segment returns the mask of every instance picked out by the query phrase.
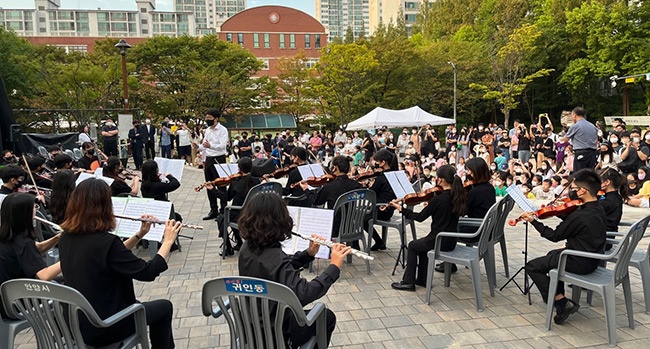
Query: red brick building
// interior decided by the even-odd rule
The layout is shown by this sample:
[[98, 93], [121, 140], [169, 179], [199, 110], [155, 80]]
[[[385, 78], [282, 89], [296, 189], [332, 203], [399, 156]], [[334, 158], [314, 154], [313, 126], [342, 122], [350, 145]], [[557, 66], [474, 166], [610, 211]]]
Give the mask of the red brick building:
[[308, 64], [315, 64], [320, 57], [320, 49], [327, 44], [327, 36], [324, 26], [313, 17], [301, 11], [291, 8], [280, 6], [262, 6], [248, 9], [233, 16], [224, 22], [218, 33], [221, 40], [237, 43], [248, 50], [259, 59], [265, 61], [266, 67], [257, 75], [267, 75], [273, 77], [277, 77], [277, 61], [283, 57], [292, 57], [302, 51], [309, 60]]

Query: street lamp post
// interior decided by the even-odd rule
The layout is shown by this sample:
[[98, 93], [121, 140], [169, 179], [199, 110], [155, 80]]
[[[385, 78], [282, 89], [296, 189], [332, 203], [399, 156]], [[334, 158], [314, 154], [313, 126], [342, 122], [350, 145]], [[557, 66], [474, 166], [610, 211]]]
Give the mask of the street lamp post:
[[119, 49], [122, 57], [122, 75], [123, 89], [124, 111], [128, 112], [129, 108], [128, 99], [128, 92], [127, 75], [126, 54], [128, 49], [132, 46], [122, 39], [114, 46]]
[[456, 66], [453, 62], [449, 61], [448, 64], [450, 64], [453, 68], [453, 85], [454, 83], [453, 92], [454, 94], [453, 99], [454, 97], [453, 104], [453, 114], [454, 124], [456, 124], [457, 120], [457, 77]]

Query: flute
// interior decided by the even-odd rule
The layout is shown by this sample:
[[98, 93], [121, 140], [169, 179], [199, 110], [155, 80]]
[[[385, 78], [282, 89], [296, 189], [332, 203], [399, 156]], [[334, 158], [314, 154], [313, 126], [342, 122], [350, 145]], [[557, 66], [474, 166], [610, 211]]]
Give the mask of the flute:
[[61, 232], [63, 232], [63, 230], [59, 225], [52, 222], [44, 219], [37, 216], [35, 216], [34, 219], [45, 224], [47, 224], [53, 227], [56, 231]]
[[[292, 234], [305, 240], [311, 241], [316, 243], [319, 245], [329, 247], [330, 249], [333, 247], [334, 243], [330, 241], [316, 238], [310, 236], [306, 236], [296, 233], [292, 232]], [[351, 254], [362, 259], [371, 261], [374, 260], [374, 257], [369, 255], [366, 253], [355, 249], [351, 249]]]
[[[152, 219], [128, 216], [118, 215], [114, 215], [116, 218], [132, 220], [134, 221], [147, 222], [157, 224], [164, 224], [167, 222], [164, 220]], [[200, 230], [203, 230], [203, 226], [195, 225], [191, 224], [181, 223], [181, 227]]]

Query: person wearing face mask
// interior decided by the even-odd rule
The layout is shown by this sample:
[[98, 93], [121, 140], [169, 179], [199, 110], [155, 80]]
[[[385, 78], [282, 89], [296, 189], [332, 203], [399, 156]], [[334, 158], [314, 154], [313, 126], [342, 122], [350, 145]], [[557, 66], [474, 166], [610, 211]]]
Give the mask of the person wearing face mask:
[[[532, 224], [542, 237], [554, 242], [567, 241], [564, 247], [550, 251], [546, 256], [533, 259], [527, 263], [525, 267], [527, 272], [539, 290], [545, 302], [554, 302], [557, 313], [553, 320], [557, 324], [561, 324], [572, 314], [578, 310], [579, 305], [568, 299], [564, 295], [564, 284], [559, 281], [556, 294], [549, 295], [550, 278], [547, 272], [558, 267], [559, 257], [562, 252], [567, 249], [596, 253], [604, 253], [606, 240], [605, 212], [598, 202], [597, 194], [601, 187], [601, 178], [594, 170], [584, 169], [574, 173], [573, 180], [570, 185], [569, 198], [574, 199], [580, 199], [583, 203], [578, 209], [567, 215], [561, 223], [554, 229], [548, 227], [536, 219], [532, 212], [527, 212], [522, 215], [522, 219]], [[566, 271], [578, 274], [588, 274], [594, 271], [599, 265], [600, 260], [574, 256], [569, 256], [566, 266]]]
[[605, 218], [606, 230], [609, 232], [617, 232], [623, 212], [623, 202], [628, 200], [628, 186], [624, 176], [619, 173], [617, 169], [613, 168], [607, 168], [603, 171], [601, 171], [601, 190], [605, 193], [598, 202], [604, 209], [606, 214]]
[[590, 169], [594, 169], [596, 165], [598, 135], [596, 127], [586, 119], [586, 112], [584, 108], [580, 107], [573, 108], [572, 115], [573, 124], [569, 129], [563, 139], [565, 141], [571, 141], [575, 154], [574, 167], [574, 172], [584, 168]]
[[621, 135], [621, 141], [623, 145], [620, 154], [621, 161], [617, 165], [620, 170], [624, 173], [628, 173], [635, 172], [639, 168], [640, 162], [637, 149], [632, 141], [628, 132], [623, 132]]
[[334, 138], [333, 142], [336, 144], [340, 142], [343, 143], [347, 140], [347, 134], [341, 130], [338, 130]]
[[100, 167], [99, 161], [96, 155], [95, 144], [88, 142], [82, 144], [82, 151], [84, 152], [84, 156], [78, 160], [78, 166], [84, 170], [89, 173], [94, 173], [95, 170]]
[[140, 177], [136, 175], [132, 177], [132, 182], [129, 186], [123, 178], [118, 175], [124, 170], [118, 157], [110, 156], [107, 161], [103, 172], [103, 176], [109, 178], [114, 179], [110, 186], [111, 194], [113, 196], [118, 196], [122, 194], [138, 195], [140, 184]]
[[457, 149], [458, 142], [459, 136], [457, 133], [457, 131], [456, 127], [453, 127], [449, 133], [446, 140], [446, 153], [449, 153], [452, 149], [453, 148]]
[[404, 159], [407, 155], [406, 154], [406, 150], [408, 146], [409, 142], [408, 133], [405, 131], [400, 134], [400, 135], [397, 141], [396, 145], [398, 153], [400, 159]]
[[248, 133], [244, 131], [241, 135], [241, 139], [238, 144], [240, 152], [240, 157], [252, 157], [253, 153], [253, 149], [252, 140], [248, 137]]
[[28, 175], [26, 171], [18, 165], [11, 164], [3, 167], [0, 171], [0, 177], [3, 182], [1, 187], [0, 185], [0, 194], [6, 195], [10, 194], [14, 192], [24, 184], [26, 176]]
[[113, 119], [108, 119], [102, 129], [101, 134], [103, 138], [103, 147], [107, 156], [118, 156], [117, 141], [118, 143], [118, 135], [119, 131], [116, 125], [112, 120]]
[[640, 145], [638, 149], [638, 155], [640, 160], [645, 164], [647, 164], [649, 159], [650, 159], [650, 131], [646, 131], [643, 138], [640, 143]]
[[[193, 146], [201, 152], [205, 151], [205, 156], [204, 177], [206, 182], [211, 182], [219, 176], [214, 164], [221, 163], [225, 163], [226, 159], [228, 139], [228, 130], [219, 121], [221, 114], [220, 110], [213, 109], [207, 111], [204, 120], [207, 126], [201, 144], [193, 143]], [[219, 199], [214, 191], [208, 189], [207, 194], [210, 205], [210, 211], [207, 216], [202, 219], [205, 220], [216, 219], [220, 211], [222, 212], [227, 204], [225, 197]], [[225, 187], [221, 187], [217, 190], [225, 191]], [[219, 208], [218, 201], [220, 201], [221, 208]]]
[[421, 150], [421, 141], [419, 133], [417, 128], [412, 128], [411, 133], [409, 137], [409, 141], [414, 143], [413, 144], [413, 148], [415, 149], [416, 153], [420, 154]]
[[619, 135], [615, 134], [611, 134], [609, 138], [609, 141], [611, 145], [612, 150], [618, 155], [620, 155], [620, 152], [622, 148], [623, 147], [621, 143], [619, 143]]
[[631, 173], [627, 175], [627, 186], [628, 194], [629, 196], [633, 196], [638, 194], [640, 190], [640, 186], [638, 184], [639, 182], [637, 177], [637, 173]]
[[151, 123], [151, 119], [147, 118], [145, 121], [145, 125], [142, 127], [141, 132], [145, 150], [145, 156], [147, 160], [155, 158], [155, 146], [156, 128]]

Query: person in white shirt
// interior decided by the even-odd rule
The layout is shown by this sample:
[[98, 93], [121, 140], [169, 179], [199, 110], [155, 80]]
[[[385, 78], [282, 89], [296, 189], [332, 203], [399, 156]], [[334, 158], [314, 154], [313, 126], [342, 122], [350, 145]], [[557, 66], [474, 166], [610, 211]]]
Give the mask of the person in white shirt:
[[534, 193], [536, 199], [541, 200], [550, 200], [555, 198], [555, 194], [551, 187], [552, 183], [551, 179], [547, 179], [543, 180], [542, 185], [537, 189], [533, 189], [533, 195]]
[[[220, 163], [226, 163], [226, 158], [228, 139], [228, 131], [223, 125], [218, 122], [221, 115], [220, 111], [214, 109], [206, 112], [205, 121], [207, 127], [201, 144], [193, 143], [193, 146], [200, 151], [205, 151], [206, 157], [204, 172], [206, 182], [211, 181], [219, 177], [215, 164]], [[218, 197], [216, 191], [207, 189], [207, 193], [210, 204], [210, 213], [202, 220], [216, 219], [219, 212], [219, 207], [217, 201]], [[224, 194], [220, 200], [221, 210], [223, 210], [227, 204], [226, 197]], [[225, 187], [219, 187], [218, 189], [225, 192]]]
[[181, 121], [180, 126], [176, 131], [176, 135], [178, 136], [178, 154], [180, 158], [186, 160], [186, 163], [191, 163], [190, 156], [191, 158], [191, 148], [190, 131], [185, 123]]
[[89, 129], [88, 125], [81, 125], [79, 130], [78, 143], [80, 145], [87, 142], [92, 143], [93, 141], [90, 136], [89, 133]]

